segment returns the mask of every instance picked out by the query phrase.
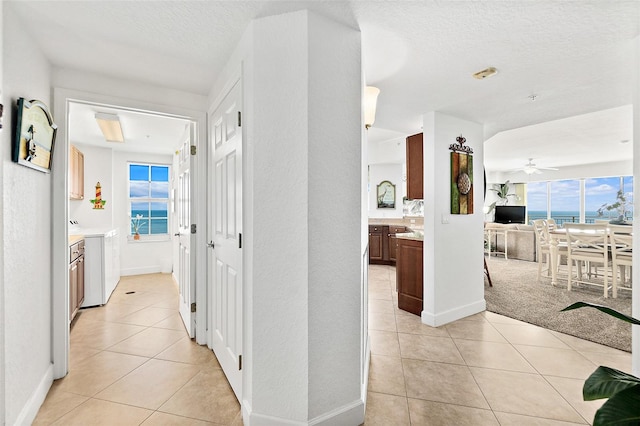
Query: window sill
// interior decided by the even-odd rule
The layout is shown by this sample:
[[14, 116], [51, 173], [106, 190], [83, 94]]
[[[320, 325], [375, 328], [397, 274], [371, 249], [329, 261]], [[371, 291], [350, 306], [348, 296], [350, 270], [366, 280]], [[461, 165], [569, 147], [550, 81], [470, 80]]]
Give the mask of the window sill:
[[160, 234], [156, 235], [140, 235], [140, 238], [136, 240], [133, 235], [128, 235], [127, 238], [128, 243], [141, 243], [160, 242], [164, 242], [171, 241], [171, 236], [168, 234]]

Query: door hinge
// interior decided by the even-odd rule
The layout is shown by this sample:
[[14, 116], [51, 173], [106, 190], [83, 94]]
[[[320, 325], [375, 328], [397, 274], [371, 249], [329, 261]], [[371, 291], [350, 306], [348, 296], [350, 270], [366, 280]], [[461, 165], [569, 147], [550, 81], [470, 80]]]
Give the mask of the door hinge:
[[238, 111], [238, 127], [241, 127], [242, 125], [241, 111]]
[[194, 302], [192, 303], [191, 303], [190, 307], [190, 311], [191, 313], [195, 313], [196, 311], [196, 303]]
[[197, 233], [196, 232], [196, 228], [197, 230], [196, 224], [191, 224], [190, 232], [193, 234]]
[[190, 154], [192, 155], [196, 155], [197, 151], [197, 146], [193, 145], [191, 145], [190, 148]]
[[242, 370], [242, 355], [240, 355], [238, 356], [239, 362], [239, 370]]
[[239, 233], [239, 248], [242, 248], [242, 233]]

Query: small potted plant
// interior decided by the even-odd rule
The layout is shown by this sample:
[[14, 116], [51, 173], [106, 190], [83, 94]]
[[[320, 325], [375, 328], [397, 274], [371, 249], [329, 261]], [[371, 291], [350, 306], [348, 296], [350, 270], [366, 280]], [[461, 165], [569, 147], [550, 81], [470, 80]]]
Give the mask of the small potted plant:
[[132, 231], [134, 240], [139, 240], [140, 236], [139, 232], [141, 227], [147, 222], [143, 221], [142, 220], [143, 216], [140, 214], [136, 214], [135, 218], [131, 219]]

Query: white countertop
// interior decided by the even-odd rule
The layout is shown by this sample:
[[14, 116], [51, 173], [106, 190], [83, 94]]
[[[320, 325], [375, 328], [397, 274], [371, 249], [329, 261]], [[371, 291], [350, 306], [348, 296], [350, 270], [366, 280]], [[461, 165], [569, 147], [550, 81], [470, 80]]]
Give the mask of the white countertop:
[[424, 233], [421, 231], [416, 231], [412, 232], [402, 233], [397, 233], [395, 234], [396, 238], [409, 239], [409, 240], [424, 241]]
[[118, 228], [101, 227], [89, 228], [83, 228], [75, 226], [70, 226], [68, 230], [68, 235], [80, 235], [86, 237], [96, 237], [105, 236], [109, 234], [118, 234]]

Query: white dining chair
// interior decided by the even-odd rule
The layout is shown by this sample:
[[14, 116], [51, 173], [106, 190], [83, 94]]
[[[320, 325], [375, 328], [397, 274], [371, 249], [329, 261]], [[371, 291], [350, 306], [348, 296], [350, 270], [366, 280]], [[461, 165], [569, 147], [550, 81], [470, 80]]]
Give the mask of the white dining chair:
[[[537, 279], [539, 283], [543, 270], [543, 256], [547, 266], [547, 277], [549, 277], [551, 272], [550, 251], [549, 223], [544, 219], [531, 220], [536, 236], [536, 255], [538, 266], [538, 272]], [[556, 264], [560, 265], [561, 256], [567, 256], [567, 244], [564, 242], [558, 242], [558, 260]]]
[[633, 228], [632, 226], [610, 224], [609, 229], [610, 245], [613, 273], [613, 277], [612, 294], [615, 299], [617, 297], [618, 283], [618, 275], [620, 278], [620, 283], [625, 284], [627, 273], [627, 269], [632, 267], [632, 260], [633, 238], [632, 234]]
[[[563, 226], [566, 230], [568, 249], [568, 280], [567, 287], [568, 291], [572, 290], [573, 282], [600, 285], [599, 283], [583, 279], [582, 270], [583, 264], [602, 264], [604, 268], [603, 281], [603, 297], [608, 298], [609, 282], [609, 273], [611, 270], [611, 263], [609, 259], [609, 232], [607, 224], [589, 224], [567, 223]], [[573, 276], [573, 268], [575, 264], [577, 271], [576, 277]]]

